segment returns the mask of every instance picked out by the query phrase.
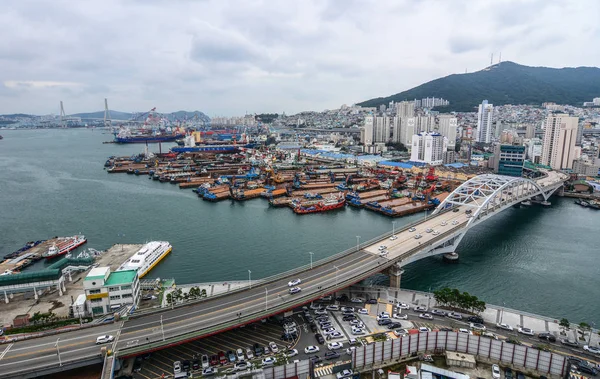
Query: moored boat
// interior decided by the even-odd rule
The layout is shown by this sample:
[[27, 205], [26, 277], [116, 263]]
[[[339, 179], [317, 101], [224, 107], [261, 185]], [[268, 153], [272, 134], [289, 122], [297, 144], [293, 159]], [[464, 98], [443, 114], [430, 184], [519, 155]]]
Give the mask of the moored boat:
[[63, 255], [69, 252], [86, 243], [87, 239], [82, 235], [76, 235], [76, 236], [57, 239], [59, 240], [51, 246], [47, 252], [43, 254], [43, 257], [49, 260]]
[[294, 213], [299, 214], [304, 214], [322, 212], [328, 211], [341, 208], [344, 206], [346, 201], [344, 197], [340, 195], [341, 196], [332, 196], [327, 198], [323, 201], [318, 202], [318, 203], [313, 205], [307, 206], [298, 205], [293, 208]]
[[139, 279], [144, 276], [167, 255], [172, 251], [172, 247], [170, 243], [165, 241], [151, 241], [143, 246], [120, 266], [116, 271], [137, 270]]

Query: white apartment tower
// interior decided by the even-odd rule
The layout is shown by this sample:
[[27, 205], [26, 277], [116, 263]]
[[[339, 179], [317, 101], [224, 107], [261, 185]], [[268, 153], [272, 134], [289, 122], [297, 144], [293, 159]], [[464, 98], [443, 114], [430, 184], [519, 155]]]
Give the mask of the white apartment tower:
[[412, 145], [412, 136], [416, 133], [415, 124], [415, 117], [405, 117], [401, 118], [400, 137], [400, 142], [408, 148]]
[[484, 100], [479, 106], [477, 131], [478, 130], [476, 142], [491, 143], [492, 130], [493, 108], [493, 104], [488, 104], [488, 100]]
[[444, 154], [447, 150], [447, 139], [439, 133], [421, 133], [412, 136], [411, 161], [426, 163], [432, 165], [441, 165], [443, 162]]
[[438, 129], [439, 133], [448, 139], [448, 149], [453, 150], [455, 149], [456, 135], [457, 137], [458, 122], [457, 118], [451, 115], [440, 115], [438, 119]]
[[575, 146], [577, 137], [578, 123], [578, 117], [572, 117], [566, 114], [551, 114], [546, 118], [542, 152], [542, 156], [541, 163], [550, 166], [556, 170], [567, 169], [571, 169], [577, 153]]
[[401, 118], [406, 117], [414, 117], [415, 107], [415, 102], [413, 101], [403, 101], [395, 104], [396, 110], [396, 115]]
[[373, 115], [369, 115], [364, 118], [366, 119], [365, 120], [363, 130], [361, 134], [361, 141], [364, 145], [365, 146], [372, 145], [374, 141], [374, 119], [375, 119]]
[[433, 116], [427, 115], [423, 115], [421, 116], [417, 116], [416, 119], [416, 129], [417, 133], [428, 133], [433, 131], [435, 127], [435, 117]]

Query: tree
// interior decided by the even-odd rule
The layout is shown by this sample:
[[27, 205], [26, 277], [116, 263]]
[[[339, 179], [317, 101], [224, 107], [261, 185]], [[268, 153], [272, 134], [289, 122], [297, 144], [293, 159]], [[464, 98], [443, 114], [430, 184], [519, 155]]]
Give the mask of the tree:
[[171, 304], [173, 302], [173, 298], [172, 293], [168, 293], [166, 296], [166, 298], [167, 304]]
[[562, 329], [561, 334], [566, 334], [566, 330], [569, 330], [570, 326], [570, 322], [566, 318], [562, 318], [559, 323], [559, 327]]

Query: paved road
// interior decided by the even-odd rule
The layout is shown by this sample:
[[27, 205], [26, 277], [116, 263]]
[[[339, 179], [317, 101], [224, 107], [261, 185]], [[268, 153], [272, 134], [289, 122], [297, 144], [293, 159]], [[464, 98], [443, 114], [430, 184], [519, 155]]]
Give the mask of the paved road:
[[[385, 239], [361, 250], [349, 253], [331, 263], [319, 265], [307, 271], [237, 292], [214, 298], [195, 304], [144, 316], [124, 322], [61, 334], [59, 344], [60, 355], [62, 363], [100, 355], [100, 347], [95, 344], [96, 337], [105, 333], [117, 337], [111, 347], [121, 356], [135, 355], [145, 350], [155, 350], [169, 345], [210, 335], [284, 311], [288, 310], [355, 283], [394, 264], [395, 260], [407, 258], [430, 243], [449, 236], [463, 228], [468, 221], [464, 206], [459, 208], [459, 212], [444, 212], [425, 219], [416, 227], [417, 231], [412, 233], [407, 230], [398, 231], [396, 240]], [[58, 365], [58, 356], [56, 347], [57, 335], [0, 346], [0, 378], [26, 369]], [[291, 295], [288, 291], [288, 281], [301, 278], [301, 293]], [[380, 257], [378, 247], [382, 243], [388, 247], [389, 255], [384, 258]], [[426, 228], [436, 229], [440, 235], [425, 232]], [[416, 233], [422, 234], [422, 238], [414, 239]], [[543, 178], [545, 184], [554, 177]]]

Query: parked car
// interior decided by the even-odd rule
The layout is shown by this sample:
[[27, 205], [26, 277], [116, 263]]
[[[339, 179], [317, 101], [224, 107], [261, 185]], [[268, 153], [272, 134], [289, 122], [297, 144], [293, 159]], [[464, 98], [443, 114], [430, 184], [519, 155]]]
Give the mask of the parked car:
[[429, 312], [435, 315], [444, 317], [446, 316], [446, 312], [441, 310], [435, 309], [433, 309]]
[[208, 355], [205, 354], [201, 356], [201, 362], [202, 368], [205, 368], [210, 366], [209, 359]]
[[556, 342], [556, 337], [552, 334], [547, 332], [543, 332], [538, 334], [538, 338], [541, 339], [547, 340], [549, 342]]
[[269, 346], [270, 350], [274, 353], [276, 353], [280, 350], [278, 350], [278, 346], [273, 342], [269, 342]]
[[273, 366], [276, 362], [276, 358], [274, 357], [266, 357], [262, 359], [262, 363], [263, 367]]
[[462, 320], [462, 314], [455, 312], [449, 312], [445, 315], [448, 317], [457, 320]]
[[310, 361], [314, 362], [313, 363], [313, 364], [317, 364], [322, 362], [322, 359], [318, 356], [312, 356], [311, 358], [310, 356]]
[[210, 366], [215, 366], [219, 365], [219, 359], [218, 355], [211, 355], [210, 360]]
[[201, 366], [200, 361], [201, 360], [195, 359], [193, 360], [192, 361], [192, 365], [191, 363], [192, 370], [199, 370]]
[[242, 371], [246, 370], [251, 367], [249, 362], [242, 361], [234, 364], [234, 368], [233, 366], [234, 371]]
[[232, 363], [236, 361], [236, 356], [234, 352], [230, 350], [228, 350], [227, 353], [228, 360]]
[[293, 357], [298, 355], [298, 350], [296, 349], [290, 349], [289, 351], [288, 349], [286, 353], [287, 357]]
[[326, 310], [331, 311], [337, 311], [341, 308], [337, 305], [328, 305], [326, 308]]
[[324, 344], [325, 341], [323, 336], [321, 334], [317, 333], [316, 335], [315, 333], [315, 337], [318, 343], [320, 344]]
[[352, 327], [352, 334], [355, 335], [361, 335], [365, 334], [364, 330], [362, 328], [356, 327]]
[[396, 337], [400, 337], [408, 335], [408, 331], [405, 329], [396, 329], [398, 330], [394, 330], [394, 332], [393, 332]]
[[377, 322], [379, 326], [387, 325], [393, 322], [388, 318], [385, 319], [382, 319]]
[[396, 305], [397, 308], [406, 310], [411, 308], [410, 307], [408, 304], [400, 302], [399, 301]]
[[421, 333], [431, 332], [431, 329], [427, 327], [419, 327], [418, 329], [420, 334]]
[[239, 362], [243, 361], [245, 360], [245, 356], [243, 350], [240, 348], [239, 347], [236, 351], [236, 357]]
[[416, 312], [425, 312], [427, 311], [427, 307], [424, 305], [418, 305], [420, 306], [416, 306], [412, 309]]
[[582, 349], [593, 354], [600, 355], [600, 350], [599, 348], [587, 345], [584, 345]]
[[391, 318], [403, 320], [407, 320], [408, 318], [408, 314], [404, 313], [394, 313]]
[[327, 344], [327, 348], [330, 350], [335, 350], [343, 348], [343, 343], [339, 342], [332, 342]]
[[397, 329], [402, 327], [402, 324], [398, 322], [393, 322], [385, 326], [390, 330], [394, 329]]
[[175, 374], [181, 373], [181, 362], [179, 361], [175, 361], [173, 364], [174, 375]]
[[352, 377], [354, 373], [353, 372], [353, 371], [348, 369], [344, 369], [336, 374], [336, 378], [338, 379], [342, 379]]
[[361, 314], [368, 315], [368, 310], [364, 308], [359, 308], [361, 309], [358, 309], [357, 313]]
[[345, 307], [341, 307], [341, 311], [344, 312], [354, 312], [354, 308], [352, 307], [347, 307], [343, 306]]
[[419, 318], [430, 320], [433, 320], [433, 316], [431, 314], [427, 313], [421, 313], [420, 315], [419, 313]]
[[191, 364], [189, 360], [183, 360], [182, 363], [182, 371], [187, 372], [190, 370]]
[[492, 375], [493, 379], [499, 379], [501, 378], [500, 369], [498, 365], [497, 364], [493, 364], [492, 367]]
[[339, 339], [344, 338], [344, 336], [341, 332], [337, 331], [333, 331], [328, 335], [328, 339]]
[[512, 379], [513, 377], [512, 370], [509, 368], [505, 368], [504, 372], [505, 376], [505, 379]]
[[204, 368], [202, 371], [202, 376], [207, 376], [214, 375], [216, 371], [215, 370], [213, 367], [208, 367], [210, 368]]
[[513, 327], [505, 323], [497, 323], [496, 326], [498, 328], [509, 331], [513, 331]]
[[249, 360], [253, 359], [254, 358], [254, 354], [252, 350], [253, 349], [247, 348], [246, 351], [246, 355]]
[[482, 324], [476, 323], [470, 323], [470, 328], [474, 330], [481, 331], [486, 331], [486, 327]]
[[324, 358], [327, 360], [330, 360], [335, 359], [340, 357], [340, 355], [338, 352], [334, 351], [329, 351], [324, 354]]
[[518, 329], [518, 333], [519, 333], [530, 336], [535, 336], [535, 334], [533, 330], [529, 328], [521, 327], [519, 328]]
[[575, 348], [579, 348], [579, 344], [575, 341], [570, 340], [566, 339], [561, 339], [560, 341], [563, 345]]
[[365, 299], [359, 297], [355, 297], [350, 300], [353, 303], [364, 303], [365, 301]]
[[255, 343], [254, 346], [254, 355], [257, 357], [261, 357], [259, 356], [263, 355], [264, 351], [263, 347], [257, 343]]
[[467, 318], [468, 321], [473, 323], [484, 324], [484, 321], [482, 317], [478, 316], [471, 316]]

